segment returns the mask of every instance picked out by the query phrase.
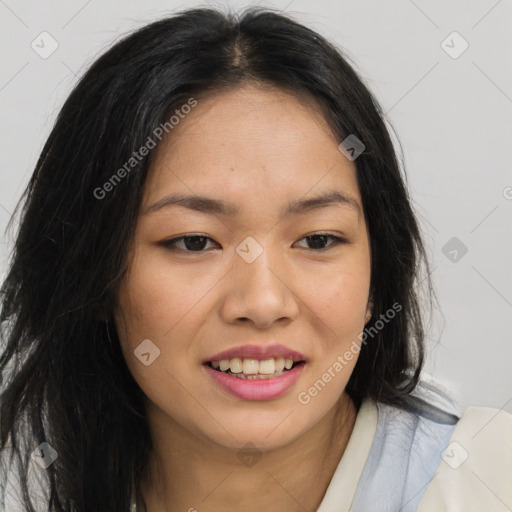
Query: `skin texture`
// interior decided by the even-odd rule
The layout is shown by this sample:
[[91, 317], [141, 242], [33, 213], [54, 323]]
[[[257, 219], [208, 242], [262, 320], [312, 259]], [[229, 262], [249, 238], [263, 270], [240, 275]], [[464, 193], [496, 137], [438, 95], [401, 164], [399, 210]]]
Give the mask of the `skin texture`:
[[[127, 365], [148, 399], [148, 419], [154, 447], [142, 493], [149, 512], [172, 511], [300, 511], [317, 509], [349, 439], [358, 411], [344, 390], [358, 357], [354, 357], [306, 406], [297, 401], [299, 392], [306, 391], [356, 340], [369, 318], [370, 248], [354, 166], [338, 149], [338, 143], [317, 106], [286, 91], [248, 83], [241, 87], [199, 99], [196, 107], [179, 123], [159, 147], [146, 184], [142, 206], [130, 252], [130, 266], [119, 288], [116, 323]], [[308, 361], [299, 380], [286, 394], [272, 401], [243, 401], [223, 391], [204, 370], [201, 362], [214, 354], [244, 344], [268, 345], [276, 342], [303, 353]], [[210, 215], [174, 205], [145, 214], [146, 209], [170, 193], [198, 194], [235, 203], [240, 209], [238, 216]], [[353, 197], [361, 211], [344, 204], [331, 205], [281, 219], [280, 211], [290, 202], [335, 189]], [[146, 367], [133, 354], [143, 339], [150, 339], [161, 350], [160, 356]], [[250, 235], [264, 250], [252, 264], [241, 258], [235, 248]], [[196, 234], [210, 237], [200, 251], [188, 251], [183, 240], [166, 247], [160, 242], [176, 237]], [[249, 468], [237, 455], [248, 442], [257, 447], [260, 458]], [[330, 238], [310, 243], [304, 238], [320, 231], [347, 239], [340, 245]]]

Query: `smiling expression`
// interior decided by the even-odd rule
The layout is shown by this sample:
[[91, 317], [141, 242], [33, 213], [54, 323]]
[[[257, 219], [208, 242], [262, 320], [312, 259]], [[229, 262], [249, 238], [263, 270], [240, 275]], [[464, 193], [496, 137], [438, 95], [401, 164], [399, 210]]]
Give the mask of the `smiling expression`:
[[[316, 425], [338, 403], [357, 360], [357, 356], [307, 405], [300, 405], [296, 396], [311, 386], [354, 342], [365, 326], [370, 280], [370, 248], [354, 162], [348, 161], [338, 149], [339, 142], [314, 104], [282, 90], [249, 85], [200, 98], [197, 105], [159, 146], [148, 175], [130, 253], [128, 270], [120, 285], [115, 320], [128, 369], [148, 398], [149, 414], [225, 447], [238, 447], [250, 441], [263, 448], [285, 445]], [[258, 361], [284, 358], [295, 350], [295, 362], [304, 361], [280, 377], [242, 379], [218, 371], [219, 360], [250, 359]], [[161, 351], [150, 365], [142, 364], [133, 352], [146, 339]], [[282, 379], [290, 381], [274, 394], [264, 390]], [[246, 395], [232, 391], [220, 379], [245, 388]], [[228, 356], [221, 354], [235, 348]]]

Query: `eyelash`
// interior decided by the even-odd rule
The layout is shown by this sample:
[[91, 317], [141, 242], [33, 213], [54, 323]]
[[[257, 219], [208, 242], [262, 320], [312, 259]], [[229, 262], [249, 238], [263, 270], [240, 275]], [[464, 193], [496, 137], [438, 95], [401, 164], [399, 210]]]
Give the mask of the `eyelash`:
[[[178, 251], [190, 253], [203, 253], [208, 251], [202, 250], [194, 251], [183, 249], [177, 248], [174, 244], [178, 241], [187, 239], [192, 238], [204, 238], [210, 240], [214, 239], [201, 234], [195, 234], [193, 235], [189, 235], [177, 237], [172, 239], [161, 242], [161, 246], [162, 245], [169, 250], [174, 251]], [[344, 239], [338, 236], [327, 233], [319, 232], [308, 235], [298, 240], [300, 241], [309, 238], [313, 238], [319, 236], [330, 238], [335, 241], [328, 246], [321, 249], [309, 249], [315, 252], [324, 252], [332, 248], [349, 242]]]

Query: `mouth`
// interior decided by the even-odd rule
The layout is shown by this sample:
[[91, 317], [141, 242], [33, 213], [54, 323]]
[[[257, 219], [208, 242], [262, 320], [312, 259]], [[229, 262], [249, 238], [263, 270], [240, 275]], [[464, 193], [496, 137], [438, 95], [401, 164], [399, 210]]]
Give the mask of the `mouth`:
[[217, 388], [239, 399], [251, 401], [277, 400], [290, 391], [301, 375], [306, 364], [306, 360], [295, 360], [291, 358], [269, 358], [261, 360], [245, 358], [235, 358], [228, 360], [208, 361], [202, 365], [206, 373]]
[[208, 361], [204, 364], [213, 370], [239, 379], [250, 380], [264, 380], [278, 378], [295, 369], [299, 366], [303, 366], [307, 363], [302, 359], [284, 358], [282, 357], [259, 360], [254, 358], [235, 358], [212, 361]]

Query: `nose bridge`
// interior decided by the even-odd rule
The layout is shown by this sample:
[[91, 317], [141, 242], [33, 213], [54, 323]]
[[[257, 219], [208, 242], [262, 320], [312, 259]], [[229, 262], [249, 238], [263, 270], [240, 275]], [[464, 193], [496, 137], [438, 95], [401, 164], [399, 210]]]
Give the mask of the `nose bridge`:
[[253, 237], [248, 237], [237, 247], [234, 259], [230, 289], [224, 305], [225, 318], [231, 321], [241, 318], [251, 319], [257, 325], [269, 325], [276, 320], [284, 317], [291, 318], [297, 314], [297, 305], [291, 290], [291, 284], [287, 282], [284, 259], [275, 251], [263, 247]]

